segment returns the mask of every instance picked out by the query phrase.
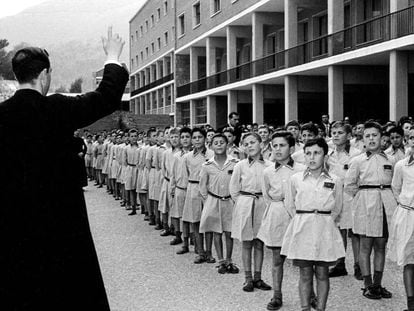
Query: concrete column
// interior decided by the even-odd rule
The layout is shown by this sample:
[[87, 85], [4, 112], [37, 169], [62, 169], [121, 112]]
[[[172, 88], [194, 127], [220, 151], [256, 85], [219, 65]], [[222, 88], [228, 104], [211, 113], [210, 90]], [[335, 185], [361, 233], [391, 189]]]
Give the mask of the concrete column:
[[198, 64], [199, 48], [195, 47], [191, 47], [190, 50], [190, 81], [192, 82], [198, 80]]
[[410, 3], [409, 4], [409, 0], [390, 0], [390, 12], [394, 12], [400, 10], [401, 10], [408, 7]]
[[397, 121], [401, 116], [408, 115], [408, 56], [407, 52], [403, 51], [390, 51], [390, 72], [389, 76], [390, 82], [390, 120]]
[[286, 123], [291, 120], [297, 120], [298, 118], [298, 84], [297, 77], [295, 76], [286, 76], [285, 79], [285, 123]]
[[261, 84], [253, 84], [252, 87], [252, 97], [253, 107], [252, 111], [253, 115], [252, 117], [253, 123], [263, 124], [264, 106], [263, 101], [264, 97], [263, 90], [263, 85]]
[[194, 126], [195, 122], [195, 100], [190, 100], [190, 126]]
[[262, 19], [261, 17], [261, 13], [255, 12], [252, 15], [252, 60], [258, 59], [263, 57], [263, 44], [264, 40], [263, 35], [263, 28], [264, 24]]
[[139, 114], [139, 105], [138, 98], [135, 98], [134, 101], [134, 114], [137, 114], [135, 115]]
[[164, 104], [163, 113], [165, 114], [170, 112], [170, 108], [168, 108], [168, 112], [166, 108], [167, 102], [167, 88], [165, 87], [162, 89], [163, 93]]
[[217, 58], [216, 51], [216, 46], [214, 40], [214, 38], [210, 37], [209, 36], [206, 40], [206, 75], [209, 76], [217, 72], [216, 63], [216, 56]]
[[145, 115], [146, 113], [145, 102], [145, 98], [146, 97], [142, 96], [140, 98], [140, 109], [141, 115]]
[[227, 69], [234, 68], [237, 64], [237, 39], [236, 35], [235, 28], [231, 26], [227, 26], [226, 31], [226, 37], [227, 41], [226, 42], [227, 62]]
[[161, 61], [157, 61], [156, 64], [157, 75], [156, 80], [161, 79], [162, 77], [161, 73], [163, 70], [163, 62]]
[[[328, 35], [344, 29], [344, 0], [328, 0], [328, 8], [327, 12], [328, 24]], [[329, 40], [329, 54], [334, 55], [338, 53], [343, 47], [343, 43], [344, 39], [343, 32], [342, 34], [338, 34], [333, 37]]]
[[[298, 25], [298, 12], [297, 0], [284, 0], [285, 9], [285, 13], [284, 17], [285, 21], [284, 23], [285, 27], [285, 49], [288, 49], [297, 45]], [[286, 57], [286, 67], [290, 67], [288, 66], [294, 61], [289, 58], [294, 56], [287, 54]]]
[[331, 119], [335, 121], [338, 120], [343, 120], [343, 113], [344, 109], [343, 98], [343, 70], [342, 66], [330, 66], [328, 69], [328, 104], [329, 108], [328, 112]]
[[231, 90], [227, 91], [227, 115], [231, 113], [232, 112], [237, 112], [237, 91], [235, 90]]
[[215, 128], [217, 127], [216, 110], [216, 96], [207, 96], [207, 123], [211, 125], [214, 129]]

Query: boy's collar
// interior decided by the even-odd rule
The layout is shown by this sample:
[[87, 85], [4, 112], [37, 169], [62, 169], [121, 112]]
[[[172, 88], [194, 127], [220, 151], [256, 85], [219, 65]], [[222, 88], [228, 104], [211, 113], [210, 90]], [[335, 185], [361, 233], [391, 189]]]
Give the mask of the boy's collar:
[[203, 145], [202, 149], [197, 151], [194, 149], [193, 154], [194, 152], [194, 156], [195, 156], [201, 153], [201, 154], [205, 155], [207, 150], [208, 149], [204, 146]]
[[276, 161], [275, 164], [275, 168], [277, 171], [280, 167], [285, 166], [291, 169], [293, 169], [294, 164], [294, 160], [290, 157], [289, 160], [286, 165], [280, 163]]
[[[332, 178], [328, 171], [324, 166], [321, 171], [320, 177], [321, 175], [322, 177], [322, 175], [326, 177], [327, 178], [332, 180]], [[308, 168], [304, 171], [303, 175], [303, 179], [305, 179], [307, 176], [312, 175], [311, 171], [308, 166]]]
[[[367, 160], [368, 159], [372, 158], [370, 157], [374, 155], [375, 154], [369, 151], [366, 151]], [[387, 155], [383, 152], [385, 151], [381, 151], [378, 153], [374, 153], [380, 155], [387, 159], [388, 159]]]
[[409, 166], [413, 165], [414, 163], [414, 154], [412, 154], [409, 158], [407, 164]]
[[[254, 159], [253, 158], [249, 156], [248, 158], [248, 162], [250, 165], [256, 160]], [[264, 162], [264, 159], [262, 154], [260, 154], [259, 159], [256, 161], [260, 162]]]

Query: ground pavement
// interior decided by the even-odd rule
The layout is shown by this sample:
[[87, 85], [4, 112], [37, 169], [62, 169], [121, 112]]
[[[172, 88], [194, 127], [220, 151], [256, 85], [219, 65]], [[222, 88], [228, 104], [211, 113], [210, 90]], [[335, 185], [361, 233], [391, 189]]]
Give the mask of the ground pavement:
[[[89, 219], [110, 304], [112, 311], [171, 310], [187, 310], [191, 311], [202, 310], [266, 310], [266, 305], [272, 296], [272, 291], [264, 291], [256, 290], [250, 294], [242, 291], [244, 276], [243, 272], [233, 275], [229, 274], [221, 275], [217, 273], [216, 264], [207, 264], [195, 265], [193, 262], [195, 255], [191, 246], [191, 252], [184, 255], [175, 255], [176, 250], [181, 246], [170, 246], [169, 242], [173, 237], [163, 237], [143, 220], [143, 215], [128, 216], [124, 208], [120, 207], [119, 203], [106, 193], [105, 188], [98, 189], [90, 184], [85, 190]], [[405, 300], [401, 269], [387, 260], [383, 285], [394, 294], [392, 299], [375, 301], [364, 298], [361, 291], [363, 283], [354, 279], [352, 275], [331, 280], [331, 287], [327, 310], [352, 311], [364, 310], [387, 311], [404, 310]], [[281, 310], [300, 310], [297, 287], [298, 279], [298, 270], [288, 260], [285, 265], [285, 276], [283, 285], [284, 305]], [[263, 270], [263, 279], [271, 285], [271, 252], [266, 249]], [[234, 262], [241, 267], [241, 250], [240, 243], [235, 241], [234, 250]], [[353, 272], [351, 260], [347, 260], [348, 271]], [[351, 258], [348, 250], [347, 259]]]

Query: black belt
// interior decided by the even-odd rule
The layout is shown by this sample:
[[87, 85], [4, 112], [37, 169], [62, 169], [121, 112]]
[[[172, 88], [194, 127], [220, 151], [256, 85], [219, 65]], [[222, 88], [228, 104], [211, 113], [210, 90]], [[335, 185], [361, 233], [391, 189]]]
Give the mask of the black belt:
[[131, 164], [127, 163], [128, 166], [136, 167], [136, 165], [135, 164]]
[[193, 184], [197, 184], [200, 182], [198, 181], [192, 180], [188, 180], [188, 182]]
[[296, 210], [296, 213], [299, 214], [317, 214], [330, 215], [331, 213], [331, 211], [327, 211], [313, 210]]
[[86, 155], [92, 155], [92, 153], [86, 153]]
[[360, 184], [359, 189], [382, 189], [380, 190], [385, 189], [390, 189], [391, 187], [391, 185], [361, 185]]
[[254, 196], [257, 199], [260, 197], [258, 196], [262, 196], [262, 192], [253, 193], [244, 191], [240, 191], [238, 192], [242, 195], [250, 196]]
[[177, 186], [175, 187], [181, 190], [186, 191], [187, 189], [188, 188], [179, 187], [181, 186]]
[[102, 153], [97, 153], [97, 155], [102, 155]]
[[209, 191], [208, 190], [208, 194], [214, 197], [223, 201], [230, 199], [231, 197], [230, 195], [224, 196], [220, 196], [216, 194]]
[[155, 169], [157, 167], [154, 166], [152, 166], [150, 167]]
[[400, 203], [400, 205], [399, 206], [405, 209], [412, 211], [414, 211], [414, 207], [406, 205]]
[[165, 180], [169, 182], [170, 182], [170, 179], [168, 177], [164, 177]]

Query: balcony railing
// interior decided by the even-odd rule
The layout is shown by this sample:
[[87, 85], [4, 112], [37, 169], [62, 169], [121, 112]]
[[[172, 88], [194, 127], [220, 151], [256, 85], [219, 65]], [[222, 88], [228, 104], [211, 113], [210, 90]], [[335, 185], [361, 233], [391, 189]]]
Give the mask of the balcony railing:
[[152, 82], [152, 83], [146, 85], [131, 92], [131, 97], [139, 94], [156, 87], [168, 82], [174, 79], [174, 73], [172, 73], [162, 78]]
[[228, 84], [259, 76], [286, 68], [290, 68], [296, 66], [364, 47], [402, 37], [407, 35], [414, 34], [414, 5], [409, 8], [374, 18], [352, 26], [331, 34], [322, 36], [289, 49], [274, 53], [253, 61], [245, 63], [230, 69], [211, 75], [196, 81], [177, 87], [177, 97], [185, 96]]

